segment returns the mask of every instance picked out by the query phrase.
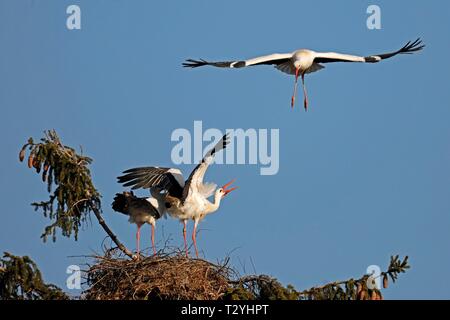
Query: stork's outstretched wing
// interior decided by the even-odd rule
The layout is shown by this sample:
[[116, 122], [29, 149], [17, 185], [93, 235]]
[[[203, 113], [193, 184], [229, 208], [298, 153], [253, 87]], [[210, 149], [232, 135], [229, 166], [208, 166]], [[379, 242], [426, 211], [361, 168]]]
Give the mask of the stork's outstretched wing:
[[229, 135], [225, 134], [215, 146], [210, 150], [206, 153], [202, 160], [191, 173], [184, 187], [182, 196], [181, 201], [184, 202], [188, 196], [190, 191], [198, 192], [204, 196], [209, 197], [214, 191], [217, 185], [209, 184], [203, 184], [203, 179], [207, 169], [209, 165], [213, 160], [216, 153], [221, 150], [226, 148], [229, 142]]
[[317, 63], [346, 62], [358, 62], [375, 63], [380, 61], [386, 59], [390, 58], [399, 54], [411, 54], [418, 51], [422, 50], [425, 46], [422, 42], [420, 38], [419, 38], [413, 42], [409, 41], [405, 46], [398, 50], [393, 52], [373, 55], [365, 56], [367, 57], [344, 54], [333, 52], [316, 52], [314, 62]]
[[124, 175], [117, 178], [119, 183], [122, 183], [124, 187], [132, 187], [132, 190], [142, 188], [146, 189], [156, 187], [167, 191], [171, 195], [175, 197], [181, 197], [182, 192], [184, 185], [184, 179], [180, 170], [173, 168], [147, 167], [138, 167], [140, 168], [135, 168], [124, 171]]
[[200, 60], [188, 59], [183, 63], [183, 67], [187, 67], [194, 68], [208, 65], [216, 67], [227, 68], [240, 68], [248, 66], [261, 65], [279, 65], [288, 61], [292, 57], [292, 53], [279, 54], [275, 53], [270, 55], [262, 56], [246, 60], [225, 61], [215, 62], [209, 62], [205, 60], [201, 59]]

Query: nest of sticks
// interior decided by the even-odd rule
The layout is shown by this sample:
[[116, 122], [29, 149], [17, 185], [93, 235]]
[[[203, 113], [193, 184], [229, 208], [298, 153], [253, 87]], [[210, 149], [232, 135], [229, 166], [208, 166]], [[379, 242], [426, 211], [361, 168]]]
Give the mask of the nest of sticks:
[[231, 287], [231, 279], [235, 276], [235, 272], [228, 266], [228, 258], [223, 263], [215, 264], [202, 259], [186, 258], [181, 252], [165, 253], [160, 253], [154, 256], [142, 257], [137, 261], [131, 260], [108, 253], [103, 256], [95, 256], [95, 264], [89, 266], [86, 275], [86, 281], [89, 288], [84, 293], [84, 299], [95, 300], [213, 300], [221, 299]]

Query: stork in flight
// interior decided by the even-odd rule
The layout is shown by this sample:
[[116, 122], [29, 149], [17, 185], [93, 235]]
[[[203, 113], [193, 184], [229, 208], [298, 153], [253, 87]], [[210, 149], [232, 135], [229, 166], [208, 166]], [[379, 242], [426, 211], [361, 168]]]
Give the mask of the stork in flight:
[[422, 50], [425, 46], [419, 38], [412, 42], [410, 41], [400, 49], [396, 51], [388, 53], [378, 54], [367, 56], [358, 56], [333, 52], [317, 52], [306, 49], [302, 49], [289, 53], [285, 53], [281, 54], [277, 53], [258, 57], [247, 60], [224, 61], [216, 62], [209, 62], [202, 59], [198, 60], [188, 59], [182, 65], [185, 67], [195, 68], [208, 65], [223, 68], [241, 68], [249, 66], [262, 65], [274, 65], [278, 70], [291, 75], [295, 75], [294, 91], [291, 100], [291, 107], [294, 106], [297, 90], [298, 77], [301, 76], [304, 96], [304, 107], [306, 111], [308, 106], [308, 101], [304, 78], [306, 74], [318, 71], [324, 68], [323, 63], [340, 62], [351, 62], [376, 63], [382, 60], [390, 58], [399, 54], [410, 54]]
[[114, 210], [129, 216], [129, 222], [137, 225], [136, 241], [137, 243], [137, 254], [139, 257], [140, 251], [140, 229], [143, 224], [147, 223], [151, 225], [151, 241], [154, 255], [156, 255], [155, 240], [154, 240], [156, 220], [157, 220], [166, 212], [163, 205], [159, 200], [159, 193], [157, 188], [151, 188], [151, 194], [155, 197], [151, 198], [143, 198], [137, 197], [131, 192], [117, 193], [112, 204], [113, 211]]
[[[198, 258], [198, 252], [196, 240], [196, 235], [198, 223], [207, 215], [218, 210], [222, 199], [237, 187], [227, 188], [235, 181], [233, 180], [218, 189], [216, 184], [203, 182], [204, 176], [209, 165], [213, 160], [216, 153], [225, 148], [229, 142], [228, 135], [224, 135], [218, 143], [210, 150], [206, 154], [201, 161], [190, 174], [189, 178], [185, 182], [180, 170], [173, 168], [145, 167], [129, 169], [123, 172], [123, 176], [118, 177], [118, 182], [127, 187], [131, 186], [133, 190], [141, 188], [159, 188], [163, 191], [165, 208], [169, 214], [183, 222], [183, 233], [186, 256], [188, 256], [186, 233], [187, 221], [191, 219], [194, 221], [194, 225], [192, 237], [197, 258]], [[208, 200], [210, 196], [214, 196], [214, 203]]]

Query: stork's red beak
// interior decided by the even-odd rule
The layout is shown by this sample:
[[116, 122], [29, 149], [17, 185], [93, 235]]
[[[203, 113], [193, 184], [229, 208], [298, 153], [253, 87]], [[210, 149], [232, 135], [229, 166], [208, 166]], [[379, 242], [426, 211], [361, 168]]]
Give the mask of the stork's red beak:
[[232, 187], [234, 188], [227, 189], [235, 180], [234, 178], [233, 180], [222, 186], [222, 188], [224, 192], [223, 198], [224, 197], [229, 193], [234, 190], [238, 188], [236, 187]]

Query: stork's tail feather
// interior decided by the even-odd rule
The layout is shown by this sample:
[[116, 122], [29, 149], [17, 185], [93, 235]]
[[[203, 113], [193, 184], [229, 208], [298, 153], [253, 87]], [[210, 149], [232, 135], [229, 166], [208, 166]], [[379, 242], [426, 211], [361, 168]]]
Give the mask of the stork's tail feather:
[[116, 194], [114, 199], [112, 205], [113, 210], [127, 215], [129, 214], [129, 208], [130, 200], [136, 197], [134, 195], [132, 192], [124, 192], [122, 193], [118, 193]]

